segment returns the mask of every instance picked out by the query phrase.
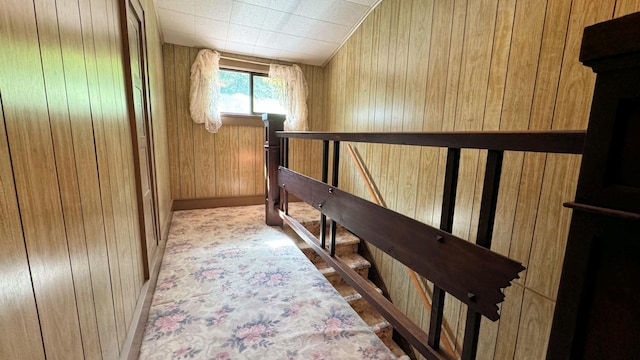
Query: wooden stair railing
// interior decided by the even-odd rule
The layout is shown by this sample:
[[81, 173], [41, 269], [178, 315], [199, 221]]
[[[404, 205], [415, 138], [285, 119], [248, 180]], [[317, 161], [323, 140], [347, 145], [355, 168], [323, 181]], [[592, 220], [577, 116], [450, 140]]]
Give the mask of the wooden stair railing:
[[[411, 345], [428, 359], [442, 359], [451, 358], [448, 353], [440, 349], [445, 293], [451, 294], [468, 307], [461, 359], [474, 359], [476, 355], [481, 315], [495, 322], [499, 317], [497, 304], [504, 300], [503, 290], [525, 268], [519, 263], [490, 251], [494, 219], [504, 151], [514, 151], [581, 154], [585, 136], [582, 131], [518, 132], [411, 133], [354, 133], [290, 132], [274, 131], [269, 115], [265, 115], [267, 125], [265, 150], [268, 164], [279, 163], [277, 170], [268, 168], [270, 188], [267, 193], [267, 219], [281, 218], [308, 243], [355, 288], [359, 290]], [[343, 141], [425, 146], [448, 148], [440, 226], [435, 228], [340, 190], [337, 186], [340, 145]], [[335, 230], [331, 232], [329, 251], [324, 250], [325, 235], [318, 241], [288, 215], [286, 199], [289, 192], [322, 213], [321, 227], [326, 230], [326, 218], [330, 218], [332, 231], [337, 222], [359, 237], [391, 256], [434, 284], [433, 300], [428, 334], [413, 323], [382, 296], [355, 279], [339, 258], [335, 256]], [[463, 148], [488, 150], [476, 244], [471, 243], [452, 234], [460, 155]], [[289, 138], [323, 140], [323, 162], [322, 181], [315, 180], [287, 168]], [[332, 182], [328, 185], [329, 141], [333, 143]], [[269, 150], [270, 144], [278, 144], [273, 137], [280, 137], [279, 152]], [[278, 153], [277, 161], [269, 156]]]
[[[370, 178], [363, 165], [362, 160], [350, 144], [347, 144], [347, 148], [370, 195], [372, 199], [376, 204], [386, 208], [386, 205], [378, 191], [374, 187]], [[416, 273], [411, 268], [406, 268], [407, 273], [419, 295], [426, 309], [430, 312], [432, 311], [431, 298], [427, 295], [420, 282]], [[449, 329], [451, 329], [443, 318], [442, 328], [444, 331], [444, 337], [441, 338], [446, 352], [452, 357], [456, 357], [456, 351], [452, 345], [453, 337]]]

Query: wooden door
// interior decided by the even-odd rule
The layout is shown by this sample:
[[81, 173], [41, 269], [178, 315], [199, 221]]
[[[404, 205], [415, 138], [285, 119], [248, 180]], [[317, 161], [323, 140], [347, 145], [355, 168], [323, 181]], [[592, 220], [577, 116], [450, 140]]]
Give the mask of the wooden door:
[[144, 240], [143, 247], [146, 251], [147, 271], [144, 272], [148, 278], [148, 270], [153, 266], [154, 256], [160, 239], [157, 223], [157, 213], [154, 175], [152, 138], [149, 111], [149, 102], [147, 89], [145, 43], [143, 10], [138, 1], [130, 1], [127, 13], [127, 27], [130, 63], [131, 69], [131, 85], [133, 105], [133, 113], [135, 117], [135, 132], [134, 136], [139, 158], [138, 166], [140, 199], [141, 217], [141, 234]]

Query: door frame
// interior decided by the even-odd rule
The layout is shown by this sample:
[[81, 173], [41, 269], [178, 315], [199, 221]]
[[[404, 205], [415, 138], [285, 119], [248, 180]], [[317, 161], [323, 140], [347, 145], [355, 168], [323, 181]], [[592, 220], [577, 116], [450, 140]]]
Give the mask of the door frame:
[[139, 154], [138, 134], [135, 116], [135, 109], [133, 83], [131, 72], [131, 52], [128, 39], [129, 34], [128, 17], [132, 11], [140, 20], [141, 47], [140, 51], [141, 63], [141, 73], [144, 90], [144, 102], [143, 106], [147, 116], [144, 119], [149, 159], [149, 169], [152, 206], [154, 220], [153, 237], [158, 245], [161, 239], [156, 171], [153, 129], [153, 117], [151, 109], [151, 103], [146, 34], [145, 12], [139, 0], [119, 0], [123, 69], [125, 80], [125, 89], [127, 105], [127, 114], [129, 118], [129, 124], [133, 149], [134, 172], [136, 187], [136, 195], [138, 215], [138, 221], [140, 232], [141, 252], [143, 265], [144, 279], [148, 280], [150, 276], [150, 271], [153, 265], [149, 262], [159, 260], [148, 258], [153, 254], [147, 254], [146, 229], [144, 218], [143, 192]]

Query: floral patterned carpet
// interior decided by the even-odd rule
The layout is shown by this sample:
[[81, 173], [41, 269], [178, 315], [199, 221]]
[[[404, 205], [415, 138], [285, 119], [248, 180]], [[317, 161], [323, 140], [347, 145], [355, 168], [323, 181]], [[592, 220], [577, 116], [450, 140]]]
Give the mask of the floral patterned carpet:
[[[250, 206], [175, 212], [141, 348], [140, 359], [196, 359], [219, 360], [244, 359], [327, 360], [332, 359], [396, 359], [392, 354], [294, 244], [290, 238], [278, 228], [264, 225], [264, 206]], [[291, 213], [310, 216], [291, 203]]]

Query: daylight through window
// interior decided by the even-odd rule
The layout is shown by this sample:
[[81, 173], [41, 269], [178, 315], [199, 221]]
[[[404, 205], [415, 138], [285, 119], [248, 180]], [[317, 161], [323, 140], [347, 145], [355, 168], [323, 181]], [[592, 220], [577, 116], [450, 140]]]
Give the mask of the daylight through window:
[[220, 70], [220, 97], [219, 109], [221, 113], [248, 114], [274, 113], [281, 114], [286, 114], [285, 105], [280, 103], [281, 95], [285, 88], [283, 81], [273, 79], [261, 74], [247, 72], [228, 70]]

